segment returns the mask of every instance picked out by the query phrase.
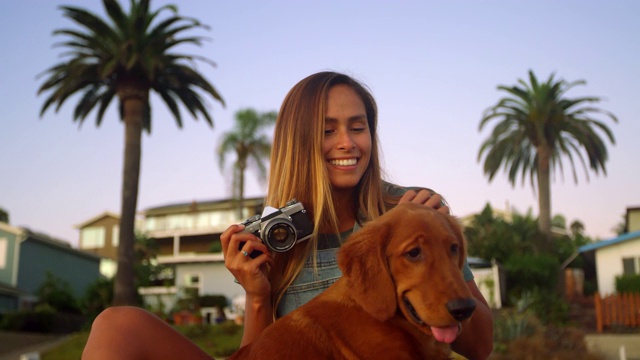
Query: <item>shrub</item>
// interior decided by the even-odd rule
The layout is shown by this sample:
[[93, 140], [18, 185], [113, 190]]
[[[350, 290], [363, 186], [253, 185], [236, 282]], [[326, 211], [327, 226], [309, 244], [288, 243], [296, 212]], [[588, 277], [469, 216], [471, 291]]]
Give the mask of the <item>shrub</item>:
[[45, 304], [36, 306], [34, 310], [24, 310], [6, 313], [2, 318], [2, 322], [0, 324], [0, 329], [10, 331], [39, 332], [46, 333], [52, 330], [57, 312], [52, 306]]
[[548, 290], [538, 290], [533, 292], [533, 301], [531, 304], [531, 309], [540, 321], [546, 325], [560, 325], [564, 324], [568, 321], [570, 308], [568, 303], [557, 294], [556, 292]]
[[83, 306], [83, 312], [89, 319], [91, 321], [101, 312], [105, 309], [110, 306], [113, 298], [113, 280], [111, 279], [100, 278], [90, 285], [87, 289], [81, 302]]
[[73, 294], [69, 283], [61, 279], [56, 277], [51, 273], [47, 271], [45, 279], [36, 292], [39, 304], [47, 304], [58, 311], [70, 313], [80, 313], [80, 308], [76, 299]]
[[525, 292], [540, 289], [551, 290], [555, 288], [558, 279], [559, 263], [557, 259], [549, 255], [512, 254], [504, 265], [508, 280], [509, 293], [514, 296], [520, 296]]
[[615, 282], [616, 291], [619, 293], [636, 293], [640, 292], [640, 274], [625, 274], [627, 275], [617, 276]]
[[208, 294], [210, 295], [202, 295], [200, 298], [200, 306], [203, 307], [217, 307], [221, 309], [222, 309], [228, 305], [228, 301], [225, 295], [212, 295]]

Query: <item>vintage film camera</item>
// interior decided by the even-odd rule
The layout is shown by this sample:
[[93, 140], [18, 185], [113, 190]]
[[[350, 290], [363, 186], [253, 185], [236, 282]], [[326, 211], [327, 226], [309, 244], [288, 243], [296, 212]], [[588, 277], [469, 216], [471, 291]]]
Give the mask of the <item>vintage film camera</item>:
[[[278, 252], [285, 252], [289, 250], [297, 243], [307, 240], [311, 235], [313, 231], [313, 224], [309, 218], [307, 213], [302, 204], [295, 199], [291, 199], [282, 208], [278, 209], [267, 207], [263, 213], [263, 216], [257, 215], [244, 221], [245, 228], [241, 233], [251, 233], [260, 238], [263, 242], [271, 251]], [[261, 252], [255, 250], [249, 255], [253, 258], [261, 254]], [[240, 249], [242, 249], [244, 242], [240, 243]]]

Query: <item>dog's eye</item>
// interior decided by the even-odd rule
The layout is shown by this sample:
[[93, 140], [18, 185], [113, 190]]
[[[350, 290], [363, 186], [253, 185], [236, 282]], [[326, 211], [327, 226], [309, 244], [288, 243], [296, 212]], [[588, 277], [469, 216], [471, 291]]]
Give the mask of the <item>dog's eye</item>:
[[453, 255], [457, 255], [459, 250], [459, 248], [458, 244], [452, 244], [450, 248], [450, 250]]
[[414, 260], [419, 258], [421, 255], [421, 250], [418, 246], [418, 248], [415, 248], [409, 251], [405, 254], [410, 260]]

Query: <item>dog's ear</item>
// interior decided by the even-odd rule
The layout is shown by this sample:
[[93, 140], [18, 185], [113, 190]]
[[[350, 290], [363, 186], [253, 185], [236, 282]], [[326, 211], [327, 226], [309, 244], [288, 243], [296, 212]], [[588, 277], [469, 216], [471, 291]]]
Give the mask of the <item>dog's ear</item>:
[[366, 225], [352, 236], [341, 248], [338, 255], [338, 264], [348, 285], [351, 297], [368, 313], [375, 318], [381, 321], [387, 320], [395, 314], [397, 306], [395, 286], [391, 277], [386, 256], [386, 250], [391, 232], [389, 221], [375, 221]]
[[462, 227], [457, 218], [450, 215], [445, 215], [446, 218], [450, 225], [455, 236], [459, 241], [460, 246], [459, 257], [459, 268], [463, 267], [466, 257], [466, 241], [464, 235], [462, 231]]

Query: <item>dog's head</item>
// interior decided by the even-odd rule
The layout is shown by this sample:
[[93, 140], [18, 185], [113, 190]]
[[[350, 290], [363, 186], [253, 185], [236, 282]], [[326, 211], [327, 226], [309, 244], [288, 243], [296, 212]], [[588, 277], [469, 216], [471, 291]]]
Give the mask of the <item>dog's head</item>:
[[[351, 291], [350, 295], [372, 316], [382, 321], [388, 320], [400, 310], [407, 319], [427, 333], [433, 333], [439, 340], [449, 342], [455, 339], [457, 323], [469, 317], [475, 307], [475, 302], [463, 279], [461, 269], [465, 260], [465, 243], [459, 225], [452, 217], [425, 206], [412, 203], [403, 203], [366, 225], [351, 237], [341, 249], [338, 256], [339, 265]], [[447, 334], [442, 336], [444, 329], [449, 329]]]

